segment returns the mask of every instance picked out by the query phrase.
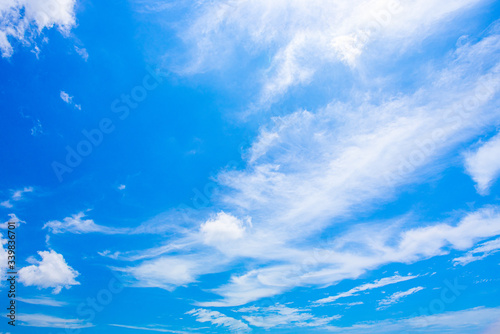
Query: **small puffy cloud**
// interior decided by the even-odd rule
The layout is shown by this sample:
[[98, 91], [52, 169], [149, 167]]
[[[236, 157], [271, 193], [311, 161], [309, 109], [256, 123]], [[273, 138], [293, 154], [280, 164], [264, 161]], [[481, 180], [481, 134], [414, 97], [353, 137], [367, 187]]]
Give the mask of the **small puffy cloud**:
[[74, 107], [79, 110], [81, 110], [81, 105], [74, 103], [73, 100], [74, 97], [69, 95], [69, 94], [63, 91], [61, 91], [60, 94], [61, 99], [68, 104], [73, 106]]
[[248, 325], [241, 321], [225, 315], [217, 311], [213, 311], [205, 309], [194, 309], [185, 313], [196, 317], [196, 321], [201, 322], [209, 322], [215, 325], [220, 326], [228, 327], [231, 332], [246, 332], [251, 330]]
[[19, 227], [20, 225], [20, 223], [26, 223], [26, 222], [19, 219], [15, 214], [12, 213], [7, 215], [10, 217], [9, 220], [8, 220], [2, 224], [0, 224], [0, 229], [7, 229], [9, 224], [9, 222], [11, 222], [15, 223], [16, 227]]
[[24, 187], [23, 189], [17, 190], [12, 191], [12, 193], [11, 198], [0, 203], [0, 205], [6, 208], [12, 208], [13, 206], [12, 202], [17, 201], [23, 200], [25, 192], [26, 193], [30, 193], [34, 191], [34, 187]]
[[54, 288], [53, 293], [56, 294], [60, 292], [64, 287], [69, 289], [72, 285], [77, 285], [81, 284], [74, 279], [80, 274], [67, 264], [62, 255], [52, 250], [48, 251], [39, 251], [38, 253], [42, 259], [41, 261], [32, 259], [34, 263], [30, 266], [25, 267], [19, 270], [19, 281], [26, 286], [35, 286], [39, 288]]
[[77, 319], [70, 319], [60, 318], [52, 316], [41, 314], [19, 314], [18, 318], [20, 323], [24, 326], [34, 327], [51, 328], [56, 328], [75, 329], [92, 327], [93, 325], [83, 320]]
[[61, 99], [65, 102], [67, 103], [71, 103], [73, 98], [74, 97], [68, 96], [70, 95], [63, 91], [61, 91], [60, 94]]
[[12, 194], [12, 199], [16, 201], [22, 199], [24, 193], [30, 193], [34, 191], [33, 187], [26, 187], [21, 190], [18, 190], [14, 191], [13, 196]]
[[[35, 37], [41, 35], [44, 29], [56, 26], [63, 35], [67, 35], [71, 29], [76, 24], [75, 11], [76, 0], [5, 0], [0, 2], [0, 50], [4, 58], [11, 57], [14, 51], [11, 42], [13, 38], [25, 45], [29, 45], [33, 42]], [[38, 46], [35, 46], [35, 53], [39, 52]]]
[[122, 184], [118, 186], [118, 190], [125, 190], [126, 189], [126, 185]]
[[89, 56], [89, 55], [86, 49], [84, 48], [80, 48], [76, 46], [75, 47], [75, 51], [81, 56], [84, 61], [87, 61]]
[[242, 221], [235, 217], [224, 212], [219, 212], [215, 218], [207, 221], [201, 225], [200, 230], [204, 243], [210, 245], [216, 245], [237, 240], [242, 238], [245, 232], [245, 228]]
[[35, 119], [37, 120], [33, 120], [33, 126], [30, 130], [30, 134], [33, 136], [36, 136], [40, 134], [43, 134], [43, 127], [39, 119]]
[[493, 183], [500, 175], [500, 134], [497, 135], [481, 146], [474, 152], [467, 153], [465, 159], [465, 165], [467, 172], [472, 178], [475, 181], [478, 192], [483, 195], [487, 194], [490, 187]]
[[420, 287], [415, 287], [410, 289], [406, 291], [397, 292], [386, 298], [378, 302], [379, 306], [376, 310], [382, 310], [398, 302], [402, 299], [406, 297], [424, 289], [425, 288], [418, 286]]

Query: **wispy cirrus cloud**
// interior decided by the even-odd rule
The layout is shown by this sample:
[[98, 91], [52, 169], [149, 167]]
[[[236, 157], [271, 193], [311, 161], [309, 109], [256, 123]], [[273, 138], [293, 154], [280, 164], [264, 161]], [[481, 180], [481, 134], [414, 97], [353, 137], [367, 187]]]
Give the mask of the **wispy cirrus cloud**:
[[43, 229], [48, 229], [52, 233], [56, 234], [65, 233], [74, 233], [78, 234], [87, 233], [120, 234], [126, 234], [131, 232], [133, 230], [126, 228], [116, 228], [108, 227], [96, 224], [92, 219], [85, 219], [85, 213], [81, 212], [76, 214], [69, 217], [65, 217], [62, 221], [56, 220], [50, 221], [44, 224]]
[[[411, 263], [447, 253], [452, 249], [467, 250], [480, 241], [500, 234], [499, 207], [485, 207], [449, 221], [417, 222], [407, 217], [398, 222], [388, 220], [380, 223], [345, 226], [341, 224], [348, 217], [372, 210], [375, 206], [392, 200], [408, 186], [424, 182], [450, 165], [449, 158], [459, 146], [469, 142], [485, 129], [500, 120], [500, 114], [491, 111], [498, 107], [500, 35], [494, 26], [475, 42], [461, 45], [447, 55], [439, 65], [428, 64], [418, 87], [404, 93], [388, 93], [382, 88], [376, 91], [377, 99], [364, 91], [353, 91], [348, 102], [334, 100], [318, 110], [297, 110], [280, 117], [275, 117], [262, 129], [245, 156], [246, 167], [220, 172], [217, 179], [222, 189], [214, 200], [217, 207], [224, 207], [223, 214], [214, 213], [182, 231], [179, 237], [166, 240], [166, 245], [142, 251], [143, 262], [130, 267], [113, 267], [128, 273], [140, 286], [170, 289], [193, 282], [204, 274], [227, 270], [229, 265], [246, 262], [250, 268], [245, 272], [233, 273], [227, 282], [210, 290], [221, 297], [217, 300], [198, 302], [201, 307], [235, 306], [283, 293], [299, 286], [318, 286], [333, 285], [344, 279], [356, 279], [366, 272], [390, 263]], [[428, 1], [421, 1], [416, 21], [406, 16], [409, 31], [416, 32], [418, 23], [429, 15], [431, 24], [479, 2], [469, 1], [441, 4], [436, 7]], [[317, 244], [311, 242], [333, 225], [344, 231], [324, 245], [322, 255], [317, 255]], [[199, 24], [225, 24], [227, 8], [213, 7], [221, 11], [220, 19]], [[270, 16], [274, 12], [273, 5], [288, 8], [286, 3], [260, 4], [256, 7], [271, 8]], [[173, 264], [176, 269], [170, 274], [157, 269], [163, 264]], [[299, 8], [307, 13], [306, 4], [301, 2]], [[276, 34], [287, 33], [286, 28]], [[273, 31], [264, 25], [266, 31]]]
[[364, 284], [354, 288], [346, 292], [340, 293], [336, 295], [320, 299], [313, 303], [320, 304], [325, 304], [334, 302], [338, 299], [347, 297], [356, 296], [361, 292], [378, 288], [385, 286], [402, 282], [414, 279], [419, 276], [414, 276], [410, 275], [406, 276], [394, 275], [394, 276], [382, 278], [371, 283]]
[[458, 257], [453, 259], [454, 266], [460, 265], [464, 266], [472, 262], [478, 261], [483, 259], [499, 251], [500, 251], [500, 238], [498, 238], [493, 240], [485, 242], [479, 245], [473, 249], [467, 252], [464, 256]]
[[171, 330], [163, 328], [157, 327], [147, 327], [135, 326], [116, 324], [110, 324], [109, 326], [136, 330], [147, 331], [160, 332], [165, 333], [169, 333], [186, 334], [190, 332], [183, 331]]
[[77, 46], [75, 46], [75, 51], [81, 56], [84, 61], [88, 61], [89, 55], [86, 48], [81, 48]]
[[91, 323], [78, 319], [71, 319], [61, 318], [53, 316], [42, 314], [19, 314], [18, 317], [20, 323], [24, 326], [32, 327], [49, 328], [55, 328], [76, 329], [94, 327]]
[[444, 333], [448, 332], [455, 333], [480, 333], [496, 323], [500, 314], [500, 308], [495, 308], [478, 307], [460, 311], [450, 312], [446, 312], [434, 315], [427, 315], [411, 318], [393, 319], [389, 319], [381, 321], [361, 322], [348, 327], [342, 327], [328, 326], [324, 329], [334, 333], [351, 333], [362, 334], [366, 333], [395, 334], [403, 333], [408, 330], [414, 333]]
[[381, 310], [385, 309], [394, 304], [399, 302], [402, 299], [408, 296], [416, 293], [424, 289], [424, 287], [418, 286], [420, 287], [415, 287], [405, 291], [402, 291], [396, 292], [384, 299], [379, 301], [378, 303], [379, 307], [378, 306], [377, 310]]
[[63, 301], [60, 301], [49, 298], [44, 297], [32, 298], [27, 298], [17, 297], [16, 300], [24, 303], [36, 305], [40, 305], [56, 307], [60, 307], [68, 305], [68, 303]]
[[[227, 284], [212, 290], [224, 298], [218, 301], [198, 303], [202, 306], [228, 306], [241, 305], [252, 301], [282, 293], [294, 287], [308, 285], [331, 285], [344, 279], [355, 278], [369, 270], [390, 263], [412, 263], [439, 255], [447, 254], [451, 248], [461, 250], [469, 248], [477, 241], [500, 234], [500, 208], [493, 207], [471, 213], [464, 217], [455, 225], [441, 223], [403, 231], [397, 226], [387, 227], [381, 231], [378, 226], [355, 226], [346, 236], [340, 236], [331, 243], [325, 246], [325, 251], [319, 254], [313, 250], [309, 252], [304, 251], [302, 257], [291, 260], [287, 264], [268, 266], [253, 270], [241, 275], [233, 275], [231, 279]], [[394, 245], [393, 240], [400, 240]]]
[[258, 104], [264, 104], [286, 93], [291, 87], [309, 84], [320, 70], [327, 70], [332, 66], [343, 63], [356, 68], [359, 58], [365, 54], [387, 52], [399, 53], [439, 29], [443, 29], [442, 22], [486, 2], [478, 0], [444, 1], [437, 3], [429, 0], [409, 1], [362, 0], [350, 1], [303, 0], [283, 1], [242, 1], [220, 1], [195, 7], [190, 28], [179, 33], [188, 47], [189, 63], [176, 66], [172, 64], [171, 68], [184, 74], [201, 73], [215, 69], [227, 71], [235, 61], [242, 62], [242, 57], [255, 58], [265, 55], [271, 61], [262, 63], [258, 77], [262, 87]]
[[240, 320], [227, 316], [217, 311], [213, 311], [205, 309], [193, 309], [185, 313], [196, 317], [197, 322], [209, 322], [213, 324], [218, 326], [222, 326], [226, 327], [233, 332], [247, 332], [251, 331], [250, 327], [246, 324]]
[[293, 308], [285, 305], [277, 304], [277, 305], [266, 307], [258, 307], [251, 309], [240, 309], [239, 312], [249, 312], [249, 314], [242, 316], [250, 325], [267, 329], [274, 328], [287, 328], [291, 327], [296, 328], [317, 327], [321, 327], [326, 325], [333, 321], [341, 318], [341, 315], [326, 316], [320, 317], [314, 316], [309, 309]]

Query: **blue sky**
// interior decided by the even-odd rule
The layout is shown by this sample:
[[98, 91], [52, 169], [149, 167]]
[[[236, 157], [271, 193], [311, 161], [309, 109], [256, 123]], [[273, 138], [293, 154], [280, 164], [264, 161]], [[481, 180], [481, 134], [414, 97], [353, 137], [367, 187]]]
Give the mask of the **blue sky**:
[[448, 333], [500, 333], [500, 181], [500, 39], [499, 2], [489, 1], [276, 0], [176, 1], [0, 0], [1, 154], [0, 194], [1, 236], [0, 264], [2, 304], [7, 306], [7, 221], [16, 222], [17, 324], [14, 329], [2, 320], [0, 333]]

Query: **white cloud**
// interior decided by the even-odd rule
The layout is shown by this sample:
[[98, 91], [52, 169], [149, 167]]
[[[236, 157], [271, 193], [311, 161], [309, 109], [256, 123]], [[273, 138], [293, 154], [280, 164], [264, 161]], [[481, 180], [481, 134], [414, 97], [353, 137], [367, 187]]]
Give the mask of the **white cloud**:
[[137, 266], [125, 268], [115, 268], [115, 269], [126, 273], [135, 278], [137, 282], [132, 286], [143, 287], [159, 287], [168, 290], [173, 290], [175, 287], [185, 285], [196, 281], [196, 276], [205, 271], [201, 270], [203, 261], [211, 261], [208, 259], [199, 260], [194, 257], [186, 257], [164, 257], [149, 261], [144, 262]]
[[6, 208], [12, 208], [13, 206], [12, 202], [19, 201], [23, 199], [25, 193], [30, 193], [34, 191], [34, 187], [24, 187], [23, 189], [17, 190], [11, 190], [12, 193], [11, 198], [0, 203], [0, 205]]
[[403, 291], [397, 292], [382, 300], [378, 301], [379, 306], [376, 310], [381, 310], [385, 309], [394, 304], [399, 302], [402, 299], [408, 296], [418, 292], [424, 289], [425, 288], [418, 286], [420, 287], [415, 287], [410, 289], [406, 291]]
[[118, 186], [118, 190], [122, 190], [126, 189], [126, 185], [122, 184]]
[[171, 333], [186, 334], [189, 332], [172, 330], [162, 328], [148, 327], [131, 326], [127, 325], [113, 324], [109, 324], [110, 326], [123, 328], [139, 330], [144, 331], [152, 331], [166, 333]]
[[353, 306], [362, 305], [365, 303], [360, 301], [359, 302], [345, 303], [336, 303], [333, 305], [343, 306], [347, 309]]
[[62, 255], [52, 250], [48, 251], [40, 251], [37, 253], [41, 256], [42, 260], [34, 260], [34, 264], [30, 266], [24, 267], [19, 270], [19, 281], [26, 286], [35, 286], [39, 288], [54, 288], [53, 293], [56, 294], [60, 292], [64, 288], [68, 289], [73, 285], [77, 285], [81, 284], [74, 279], [80, 274], [67, 264]]
[[13, 200], [17, 201], [22, 199], [24, 194], [26, 193], [30, 193], [34, 191], [33, 187], [25, 187], [25, 188], [21, 190], [17, 190], [13, 192], [12, 199]]
[[8, 255], [6, 250], [4, 246], [5, 245], [7, 244], [7, 239], [4, 239], [2, 234], [0, 232], [0, 279], [4, 279], [5, 274], [8, 268]]
[[200, 230], [203, 240], [203, 242], [209, 245], [217, 245], [222, 243], [235, 241], [243, 238], [245, 232], [245, 228], [240, 220], [235, 217], [224, 212], [219, 212], [215, 218], [207, 221], [201, 225]]
[[7, 215], [10, 217], [9, 220], [8, 220], [2, 224], [0, 224], [0, 229], [7, 229], [9, 225], [9, 222], [14, 223], [17, 229], [20, 225], [20, 223], [26, 223], [26, 222], [19, 219], [15, 214], [12, 213]]
[[80, 48], [77, 46], [75, 46], [75, 51], [86, 61], [88, 61], [89, 55], [86, 49], [87, 48]]
[[313, 302], [317, 304], [322, 304], [331, 303], [335, 301], [340, 298], [343, 298], [353, 296], [357, 296], [359, 292], [379, 288], [385, 286], [402, 282], [417, 278], [419, 276], [410, 276], [412, 275], [404, 276], [397, 275], [388, 277], [377, 280], [371, 283], [364, 284], [360, 286], [354, 288], [346, 292], [340, 293], [334, 296], [330, 296]]
[[76, 109], [81, 110], [81, 105], [74, 103], [73, 99], [74, 97], [69, 95], [69, 94], [63, 91], [61, 91], [60, 94], [61, 99], [68, 104], [71, 105], [76, 108]]
[[470, 251], [465, 254], [464, 256], [453, 259], [454, 264], [455, 266], [460, 265], [464, 266], [465, 265], [475, 261], [481, 260], [499, 251], [500, 251], [500, 238], [496, 238], [498, 239], [493, 240], [483, 243], [477, 247]]
[[35, 305], [40, 305], [58, 307], [66, 306], [67, 304], [66, 302], [54, 300], [54, 299], [44, 297], [36, 298], [28, 298], [16, 297], [16, 300], [22, 302]]
[[35, 119], [37, 120], [33, 120], [34, 124], [34, 126], [30, 129], [30, 133], [32, 136], [36, 136], [40, 134], [43, 134], [43, 127], [39, 119]]
[[125, 228], [116, 228], [108, 227], [96, 224], [92, 219], [83, 219], [86, 215], [82, 212], [78, 213], [69, 217], [65, 217], [62, 222], [57, 220], [51, 221], [44, 224], [43, 228], [49, 229], [51, 233], [57, 234], [60, 233], [74, 233], [78, 234], [85, 233], [92, 233], [115, 234], [126, 234], [131, 232], [131, 229]]
[[479, 307], [460, 311], [449, 312], [433, 315], [423, 315], [418, 317], [367, 322], [358, 323], [349, 327], [343, 327], [325, 326], [325, 330], [332, 332], [363, 334], [369, 333], [378, 334], [398, 334], [407, 332], [416, 333], [434, 333], [438, 334], [445, 333], [481, 333], [496, 322], [500, 316], [500, 308], [492, 308]]
[[74, 27], [76, 23], [74, 10], [76, 2], [75, 0], [2, 0], [0, 3], [0, 49], [2, 53], [2, 57], [10, 57], [14, 51], [9, 39], [16, 39], [26, 45], [31, 44], [36, 36], [40, 35], [45, 28], [51, 28], [56, 26], [63, 35], [67, 35], [72, 27]]
[[321, 327], [330, 323], [331, 321], [340, 319], [341, 315], [337, 315], [326, 317], [317, 317], [307, 311], [310, 309], [291, 308], [280, 304], [263, 308], [248, 309], [244, 311], [251, 311], [251, 315], [242, 316], [250, 325], [267, 329], [278, 327], [291, 327], [295, 328], [302, 327]]
[[465, 160], [465, 164], [467, 172], [476, 183], [476, 188], [480, 194], [486, 194], [493, 183], [500, 175], [500, 134], [497, 135], [479, 147], [476, 151], [467, 153]]
[[[356, 225], [347, 234], [337, 237], [330, 242], [324, 245], [323, 251], [317, 249], [302, 252], [301, 256], [294, 255], [287, 264], [271, 265], [252, 270], [242, 275], [233, 275], [227, 284], [212, 290], [224, 298], [218, 301], [197, 303], [205, 307], [225, 307], [245, 304], [249, 302], [279, 294], [298, 286], [324, 285], [332, 285], [342, 280], [357, 278], [367, 271], [389, 263], [412, 263], [439, 255], [448, 254], [450, 249], [464, 250], [471, 247], [478, 241], [500, 234], [500, 207], [488, 207], [466, 215], [457, 225], [443, 223], [405, 230], [401, 230], [400, 223], [383, 227], [379, 225]], [[391, 281], [391, 277], [372, 283], [374, 287]], [[338, 298], [334, 296], [323, 298], [322, 302], [333, 302]], [[355, 292], [348, 292], [340, 295], [340, 297], [350, 296]]]
[[215, 325], [228, 327], [232, 332], [247, 332], [251, 330], [248, 325], [241, 321], [227, 316], [217, 311], [213, 311], [205, 309], [194, 309], [185, 313], [196, 317], [196, 321], [201, 322], [209, 322]]
[[[500, 63], [497, 56], [500, 51], [500, 36], [494, 28], [476, 43], [465, 44], [446, 56], [439, 68], [429, 65], [420, 80], [423, 84], [408, 93], [385, 94], [384, 86], [372, 97], [364, 91], [353, 91], [350, 103], [334, 101], [316, 111], [299, 110], [275, 119], [264, 127], [248, 151], [247, 164], [243, 169], [222, 171], [217, 179], [223, 188], [214, 202], [225, 209], [223, 219], [213, 218], [180, 230], [180, 237], [165, 241], [165, 245], [144, 251], [134, 259], [157, 258], [126, 269], [147, 286], [186, 284], [207, 273], [228, 269], [228, 264], [244, 263], [249, 270], [232, 275], [227, 283], [210, 290], [220, 296], [220, 300], [198, 303], [202, 307], [242, 305], [258, 299], [279, 294], [299, 286], [329, 286], [346, 279], [357, 279], [368, 271], [390, 263], [409, 263], [448, 253], [450, 249], [467, 250], [477, 242], [500, 234], [500, 216], [498, 207], [487, 207], [447, 222], [422, 223], [416, 218], [408, 216], [395, 220], [349, 225], [342, 223], [362, 212], [368, 212], [393, 199], [408, 186], [425, 182], [451, 164], [450, 157], [463, 142], [469, 142], [487, 128], [500, 120], [500, 114], [495, 112], [500, 88]], [[180, 268], [178, 281], [155, 268], [153, 263], [168, 254], [167, 259]], [[333, 226], [347, 232], [321, 244], [312, 242]], [[461, 1], [450, 7], [437, 5], [438, 12], [453, 11], [467, 2]], [[286, 6], [285, 2], [256, 4], [262, 6]], [[240, 217], [251, 217], [251, 224], [243, 224]], [[146, 263], [148, 269], [143, 275], [140, 270]], [[153, 272], [154, 281], [148, 278], [147, 271]], [[287, 33], [285, 28], [276, 33]], [[302, 9], [307, 12], [305, 1]]]
[[367, 53], [377, 54], [391, 52], [392, 58], [438, 29], [444, 29], [441, 23], [484, 2], [479, 0], [441, 1], [437, 3], [431, 0], [408, 1], [380, 0], [375, 1], [361, 0], [279, 0], [275, 1], [253, 0], [228, 1], [224, 0], [195, 7], [195, 13], [190, 13], [190, 17], [195, 17], [190, 28], [179, 33], [187, 45], [190, 53], [191, 62], [184, 66], [172, 67], [182, 73], [201, 73], [208, 70], [226, 68], [242, 62], [242, 54], [253, 59], [263, 55], [270, 59], [269, 65], [264, 64], [259, 73], [259, 78], [262, 83], [261, 102], [265, 102], [285, 93], [290, 87], [309, 83], [320, 70], [328, 70], [328, 66], [343, 62], [351, 67], [356, 67], [360, 57]]
[[85, 321], [78, 319], [70, 319], [60, 318], [52, 316], [41, 314], [18, 314], [19, 323], [20, 321], [23, 326], [35, 327], [50, 328], [60, 328], [75, 329], [93, 327], [93, 325]]
[[72, 102], [73, 97], [66, 93], [67, 92], [61, 91], [60, 94], [61, 99], [65, 102], [69, 104], [70, 103]]

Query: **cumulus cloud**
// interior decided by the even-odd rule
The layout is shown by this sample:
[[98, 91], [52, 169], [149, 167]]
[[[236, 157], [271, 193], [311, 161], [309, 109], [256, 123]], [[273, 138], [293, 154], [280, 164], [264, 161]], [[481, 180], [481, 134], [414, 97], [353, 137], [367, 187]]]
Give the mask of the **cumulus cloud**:
[[69, 289], [72, 285], [77, 285], [81, 284], [74, 279], [80, 274], [67, 264], [62, 255], [52, 250], [48, 251], [39, 251], [38, 253], [42, 260], [31, 259], [33, 264], [29, 266], [21, 268], [19, 271], [19, 281], [26, 286], [35, 286], [39, 288], [54, 288], [53, 293], [57, 294], [64, 288]]
[[465, 166], [468, 173], [476, 183], [476, 187], [479, 193], [485, 195], [493, 183], [500, 175], [500, 134], [497, 135], [479, 147], [476, 151], [467, 153], [465, 160]]
[[245, 232], [245, 228], [240, 220], [233, 216], [224, 212], [219, 212], [215, 218], [207, 221], [201, 225], [200, 230], [204, 243], [211, 245], [217, 245], [222, 243], [234, 241], [243, 238]]
[[209, 322], [215, 325], [219, 326], [223, 326], [228, 328], [233, 332], [248, 332], [251, 330], [248, 325], [241, 321], [225, 315], [217, 311], [213, 311], [205, 309], [194, 309], [185, 313], [196, 317], [196, 321], [201, 322]]
[[381, 310], [385, 309], [394, 304], [399, 302], [402, 299], [406, 297], [424, 289], [424, 287], [415, 287], [405, 291], [403, 291], [397, 292], [382, 300], [378, 301], [379, 306], [376, 310]]
[[31, 44], [36, 36], [41, 35], [45, 28], [49, 29], [55, 26], [62, 34], [67, 35], [71, 29], [76, 24], [75, 15], [75, 0], [2, 0], [0, 4], [0, 49], [4, 58], [11, 57], [14, 51], [11, 43], [13, 39], [17, 40], [26, 45]]

